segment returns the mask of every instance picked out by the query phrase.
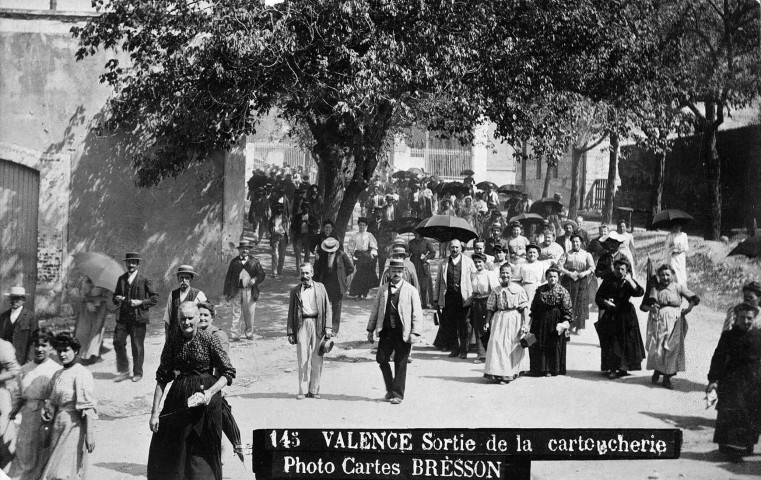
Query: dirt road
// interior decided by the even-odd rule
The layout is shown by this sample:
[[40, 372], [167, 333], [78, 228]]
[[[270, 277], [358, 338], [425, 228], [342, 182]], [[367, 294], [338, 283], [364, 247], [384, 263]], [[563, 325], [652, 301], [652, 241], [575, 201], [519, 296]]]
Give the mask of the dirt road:
[[[320, 400], [295, 400], [297, 390], [295, 349], [285, 339], [285, 326], [287, 291], [297, 281], [290, 256], [285, 278], [265, 280], [258, 308], [255, 340], [232, 343], [231, 358], [239, 374], [233, 386], [227, 389], [229, 401], [243, 432], [265, 427], [455, 427], [459, 428], [584, 427], [628, 427], [681, 428], [684, 432], [684, 445], [680, 460], [574, 462], [567, 461], [533, 462], [532, 477], [536, 479], [748, 479], [761, 477], [761, 456], [751, 457], [742, 465], [725, 462], [711, 441], [716, 412], [705, 408], [703, 389], [711, 355], [718, 340], [724, 314], [699, 306], [689, 317], [690, 328], [687, 338], [687, 372], [674, 378], [675, 391], [650, 384], [650, 372], [636, 372], [623, 379], [609, 380], [599, 373], [599, 346], [592, 326], [573, 337], [568, 349], [568, 376], [551, 378], [523, 378], [504, 386], [488, 383], [482, 377], [482, 365], [475, 365], [472, 360], [451, 359], [429, 346], [436, 334], [429, 311], [421, 333], [425, 342], [413, 350], [414, 360], [408, 371], [406, 399], [398, 407], [381, 400], [386, 391], [370, 345], [365, 340], [365, 326], [371, 301], [345, 300], [342, 326], [336, 349], [326, 358]], [[146, 341], [146, 379], [139, 383], [113, 383], [114, 361], [113, 351], [105, 355], [105, 361], [92, 367], [101, 405], [91, 478], [106, 479], [144, 478], [150, 439], [148, 417], [154, 386], [150, 372], [155, 372], [164, 335], [156, 321]], [[228, 448], [224, 461], [225, 479], [252, 479], [249, 457], [244, 468]], [[222, 307], [218, 326], [229, 329], [229, 312]], [[262, 247], [254, 252], [267, 268], [270, 260]], [[642, 314], [639, 321], [644, 334], [646, 316]]]

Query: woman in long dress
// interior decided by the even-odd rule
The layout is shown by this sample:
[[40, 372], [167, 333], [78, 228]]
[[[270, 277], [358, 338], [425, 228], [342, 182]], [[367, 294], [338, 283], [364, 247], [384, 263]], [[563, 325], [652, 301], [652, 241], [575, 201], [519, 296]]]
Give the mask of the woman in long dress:
[[718, 401], [716, 408], [718, 413], [713, 441], [719, 444], [719, 451], [728, 455], [734, 459], [747, 455], [751, 455], [761, 432], [761, 331], [752, 329], [752, 324], [760, 311], [756, 305], [741, 304], [734, 307], [736, 323], [731, 330], [723, 332], [712, 358], [706, 390], [706, 394], [717, 390]]
[[671, 231], [667, 237], [665, 243], [668, 263], [675, 272], [675, 282], [686, 287], [687, 283], [686, 253], [689, 249], [688, 235], [681, 231], [682, 225], [678, 222], [673, 222], [671, 226]]
[[[199, 330], [199, 308], [191, 302], [185, 302], [179, 306], [181, 335], [172, 336], [164, 346], [156, 376], [157, 381], [149, 425], [153, 434], [149, 451], [147, 474], [148, 480], [222, 479], [221, 456], [221, 442], [223, 419], [222, 388], [232, 383], [236, 373], [217, 336], [206, 330]], [[166, 385], [172, 383], [160, 414], [159, 409]], [[215, 371], [220, 377], [214, 376]]]
[[490, 271], [485, 268], [486, 256], [480, 253], [476, 253], [471, 257], [477, 271], [471, 275], [472, 293], [472, 300], [470, 312], [470, 322], [476, 338], [477, 353], [477, 357], [474, 363], [479, 364], [484, 363], [486, 356], [486, 351], [484, 338], [488, 341], [487, 333], [488, 327], [487, 319], [488, 315], [487, 302], [492, 292], [499, 284], [497, 277], [494, 272]]
[[510, 223], [510, 235], [507, 240], [509, 251], [509, 256], [508, 261], [514, 265], [520, 263], [525, 262], [526, 258], [526, 248], [530, 243], [528, 239], [521, 234], [522, 230], [522, 226], [518, 220]]
[[526, 247], [526, 262], [516, 265], [516, 272], [514, 281], [518, 282], [526, 292], [530, 305], [533, 300], [536, 290], [541, 284], [545, 282], [545, 274], [548, 267], [547, 262], [538, 260], [541, 249], [537, 244], [531, 244]]
[[106, 317], [113, 302], [111, 302], [112, 295], [110, 291], [94, 285], [89, 277], [84, 277], [80, 285], [80, 294], [82, 301], [80, 312], [75, 325], [75, 335], [82, 346], [80, 354], [80, 361], [84, 364], [96, 363], [100, 358], [100, 351], [105, 329]]
[[511, 283], [512, 267], [506, 263], [500, 266], [500, 285], [493, 290], [487, 301], [487, 327], [490, 333], [486, 354], [484, 377], [498, 381], [502, 384], [512, 381], [521, 373], [526, 353], [524, 348], [520, 344], [521, 337], [529, 331], [528, 309], [529, 305], [526, 293], [518, 284]]
[[562, 286], [568, 291], [571, 297], [573, 308], [574, 327], [570, 333], [577, 333], [579, 329], [584, 329], [586, 321], [589, 317], [589, 308], [590, 298], [589, 291], [590, 281], [595, 270], [595, 265], [591, 254], [581, 248], [582, 242], [580, 235], [571, 234], [571, 251], [565, 253], [558, 262], [559, 268], [563, 275], [561, 282]]
[[529, 348], [530, 364], [530, 371], [533, 376], [545, 376], [566, 375], [566, 348], [567, 338], [566, 333], [571, 327], [573, 320], [571, 297], [567, 290], [560, 285], [559, 281], [560, 271], [554, 267], [549, 267], [545, 275], [547, 283], [538, 287], [531, 306], [531, 317], [530, 332], [536, 336], [536, 343]]
[[[685, 347], [684, 343], [687, 331], [686, 315], [700, 302], [700, 298], [685, 287], [676, 283], [674, 279], [674, 273], [671, 267], [663, 264], [657, 271], [659, 284], [653, 287], [644, 301], [645, 307], [650, 313], [648, 321], [645, 346], [647, 351], [647, 369], [654, 370], [651, 380], [655, 384], [663, 375], [663, 386], [672, 390], [671, 378], [679, 372], [685, 371]], [[689, 302], [689, 306], [685, 310], [681, 308], [683, 298]]]
[[68, 333], [59, 333], [54, 340], [54, 345], [63, 367], [52, 376], [52, 388], [41, 415], [43, 420], [47, 422], [52, 420], [52, 427], [50, 435], [50, 455], [40, 477], [44, 480], [73, 479], [85, 479], [88, 475], [89, 456], [95, 449], [94, 422], [97, 418], [94, 391], [94, 381], [90, 371], [75, 360], [82, 346], [77, 339]]
[[629, 260], [634, 270], [635, 262], [635, 257], [636, 247], [635, 247], [632, 233], [628, 232], [627, 222], [623, 219], [619, 219], [617, 223], [617, 229], [613, 237], [621, 242], [620, 250]]
[[630, 297], [643, 297], [644, 289], [633, 278], [631, 274], [631, 266], [625, 257], [614, 262], [614, 276], [604, 279], [596, 295], [595, 299], [600, 311], [599, 321], [595, 325], [600, 340], [601, 354], [601, 370], [608, 373], [610, 380], [625, 375], [630, 371], [637, 371], [641, 369], [641, 363], [645, 356], [645, 350], [640, 331], [636, 310], [630, 301]]
[[356, 268], [350, 287], [350, 295], [358, 298], [366, 298], [370, 289], [378, 286], [379, 282], [375, 267], [376, 259], [378, 255], [378, 244], [376, 239], [372, 234], [367, 231], [368, 221], [366, 217], [360, 217], [357, 222], [359, 231], [351, 237], [347, 245], [346, 252], [351, 256], [354, 261]]
[[9, 474], [10, 478], [21, 480], [36, 480], [40, 478], [40, 474], [47, 461], [50, 451], [49, 447], [45, 447], [42, 426], [42, 411], [45, 401], [50, 395], [52, 387], [52, 378], [62, 367], [50, 358], [54, 337], [51, 331], [45, 328], [34, 330], [32, 334], [33, 357], [31, 361], [22, 366], [16, 379], [17, 388], [13, 389], [15, 408], [9, 417], [14, 418], [21, 414], [21, 421], [16, 434], [16, 452]]

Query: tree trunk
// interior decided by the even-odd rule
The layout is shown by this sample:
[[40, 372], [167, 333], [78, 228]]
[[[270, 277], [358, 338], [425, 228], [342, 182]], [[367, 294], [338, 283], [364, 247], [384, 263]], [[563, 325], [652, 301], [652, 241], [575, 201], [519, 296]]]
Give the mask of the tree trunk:
[[545, 175], [542, 196], [542, 198], [545, 198], [549, 196], [549, 190], [551, 178], [553, 168], [548, 162]]
[[570, 196], [568, 217], [574, 219], [578, 216], [579, 195], [579, 175], [581, 164], [581, 157], [584, 150], [578, 148], [574, 145], [572, 149], [571, 183], [571, 192]]
[[662, 208], [662, 198], [664, 182], [665, 167], [666, 155], [665, 151], [661, 151], [656, 154], [655, 176], [651, 193], [650, 206], [650, 214], [647, 223], [647, 228], [651, 228], [653, 218]]
[[610, 136], [609, 165], [605, 196], [605, 202], [603, 210], [603, 218], [606, 223], [611, 223], [613, 220], [613, 206], [616, 187], [615, 183], [617, 174], [617, 166], [619, 155], [619, 138], [617, 133], [611, 131]]
[[706, 119], [705, 128], [702, 133], [701, 142], [701, 159], [706, 168], [706, 216], [707, 220], [704, 238], [708, 240], [718, 240], [721, 235], [721, 208], [722, 204], [721, 187], [721, 164], [719, 154], [716, 145], [717, 132], [719, 125], [716, 121], [717, 105], [712, 102], [705, 102]]

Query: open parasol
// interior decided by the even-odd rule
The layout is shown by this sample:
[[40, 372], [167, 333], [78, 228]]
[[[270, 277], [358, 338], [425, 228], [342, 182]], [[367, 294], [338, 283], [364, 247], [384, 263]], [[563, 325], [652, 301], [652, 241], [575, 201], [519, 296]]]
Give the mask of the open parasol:
[[553, 198], [546, 197], [541, 199], [534, 202], [530, 208], [530, 212], [540, 214], [544, 214], [545, 209], [548, 205], [553, 209], [554, 213], [559, 213], [563, 208], [563, 204], [559, 201]]
[[442, 183], [439, 191], [440, 194], [444, 195], [462, 193], [465, 195], [469, 194], [471, 190], [469, 187], [460, 182], [448, 182], [446, 183]]
[[527, 224], [534, 223], [540, 224], [544, 222], [544, 218], [540, 215], [533, 213], [521, 213], [509, 219], [509, 223], [516, 221]]
[[472, 170], [470, 169], [466, 169], [462, 171], [461, 170], [460, 175], [465, 176], [472, 176], [476, 173]]
[[667, 209], [659, 212], [653, 217], [652, 228], [656, 229], [660, 228], [665, 229], [670, 228], [671, 224], [678, 223], [685, 224], [694, 220], [691, 215], [681, 210], [675, 209]]
[[496, 191], [503, 194], [510, 195], [520, 195], [523, 193], [522, 190], [515, 185], [510, 184], [507, 184], [500, 186]]
[[416, 176], [421, 175], [419, 176], [424, 176], [425, 174], [423, 170], [419, 168], [415, 167], [413, 167], [406, 170], [410, 173]]
[[391, 177], [397, 179], [405, 179], [414, 178], [415, 176], [416, 175], [408, 171], [397, 171], [392, 174]]
[[736, 246], [728, 255], [743, 255], [749, 257], [761, 257], [761, 236], [755, 236], [747, 239]]
[[487, 181], [483, 181], [476, 184], [476, 187], [483, 189], [489, 188], [491, 190], [497, 190], [498, 186], [493, 182]]
[[394, 220], [391, 224], [391, 230], [401, 234], [413, 232], [415, 228], [422, 220], [416, 217], [404, 217], [399, 219]]
[[447, 242], [456, 239], [465, 242], [478, 237], [478, 235], [464, 218], [448, 215], [435, 215], [422, 221], [415, 227], [414, 231], [424, 237], [433, 238], [441, 242]]
[[112, 291], [115, 289], [119, 276], [125, 273], [124, 267], [116, 260], [104, 254], [96, 252], [83, 252], [74, 255], [74, 266], [82, 273], [88, 276], [94, 285]]

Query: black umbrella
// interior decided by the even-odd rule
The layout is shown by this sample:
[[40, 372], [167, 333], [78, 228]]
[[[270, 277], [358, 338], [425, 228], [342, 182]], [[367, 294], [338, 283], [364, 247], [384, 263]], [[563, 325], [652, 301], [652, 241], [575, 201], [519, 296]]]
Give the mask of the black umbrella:
[[507, 184], [500, 186], [497, 190], [498, 193], [502, 193], [508, 195], [520, 195], [524, 192], [516, 186], [511, 184]]
[[414, 231], [424, 237], [434, 238], [440, 242], [448, 242], [455, 239], [465, 242], [478, 237], [478, 235], [466, 220], [459, 217], [448, 215], [435, 215], [422, 221], [415, 227]]
[[498, 186], [494, 183], [489, 181], [483, 181], [476, 184], [476, 188], [477, 187], [483, 190], [487, 188], [491, 190], [497, 190]]
[[522, 213], [511, 218], [510, 218], [509, 222], [511, 223], [515, 221], [519, 221], [519, 222], [528, 224], [531, 223], [536, 223], [540, 224], [544, 222], [544, 218], [540, 215], [533, 213]]
[[728, 255], [744, 255], [748, 257], [761, 257], [761, 236], [755, 236], [747, 239], [736, 246]]
[[533, 203], [529, 211], [532, 213], [544, 214], [545, 209], [548, 205], [553, 209], [554, 213], [559, 213], [563, 208], [563, 204], [559, 201], [553, 198], [546, 197], [548, 198], [543, 198]]
[[653, 217], [652, 228], [656, 229], [661, 228], [670, 228], [671, 224], [678, 223], [685, 224], [694, 220], [691, 215], [681, 210], [675, 209], [667, 209], [659, 212]]
[[465, 194], [469, 194], [471, 190], [469, 187], [460, 182], [448, 182], [439, 185], [441, 185], [439, 192], [444, 195], [461, 193]]
[[400, 234], [413, 232], [415, 228], [422, 220], [416, 217], [403, 217], [392, 222], [392, 230]]
[[460, 172], [460, 175], [465, 176], [472, 176], [476, 173], [474, 171], [470, 169], [467, 169]]
[[408, 171], [397, 171], [391, 175], [392, 178], [399, 179], [405, 179], [414, 178], [415, 176], [416, 175]]

